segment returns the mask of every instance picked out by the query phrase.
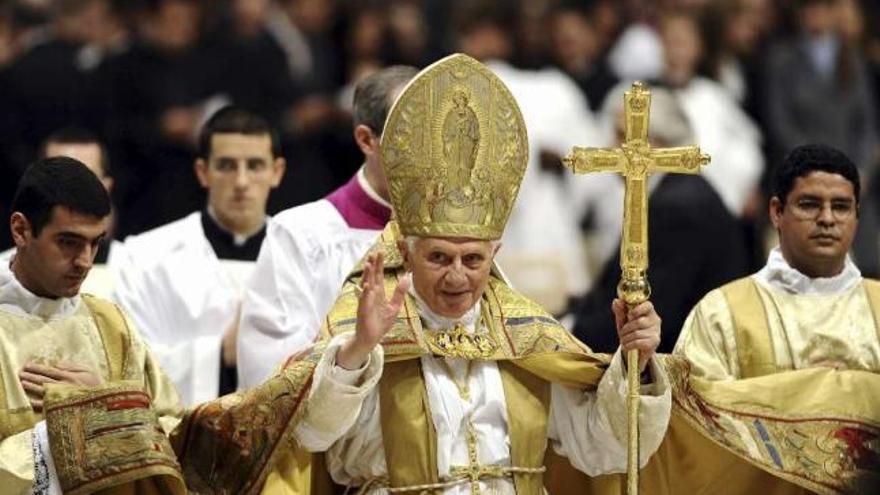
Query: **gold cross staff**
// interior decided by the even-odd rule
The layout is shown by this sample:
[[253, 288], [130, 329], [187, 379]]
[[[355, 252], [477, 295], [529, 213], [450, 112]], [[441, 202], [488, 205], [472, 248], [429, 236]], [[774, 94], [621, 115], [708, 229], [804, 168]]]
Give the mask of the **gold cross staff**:
[[[652, 149], [648, 141], [651, 94], [641, 82], [635, 82], [630, 90], [624, 93], [625, 125], [625, 140], [619, 148], [595, 148], [575, 147], [570, 155], [562, 159], [564, 165], [576, 174], [599, 172], [614, 172], [622, 174], [625, 180], [624, 218], [622, 233], [620, 260], [622, 276], [617, 288], [618, 296], [631, 308], [647, 300], [652, 292], [646, 276], [648, 265], [648, 232], [647, 179], [651, 172], [698, 174], [703, 165], [709, 164], [710, 156], [702, 153], [698, 146]], [[628, 460], [627, 491], [629, 495], [638, 495], [639, 445], [638, 422], [639, 388], [638, 350], [627, 352], [628, 410]]]

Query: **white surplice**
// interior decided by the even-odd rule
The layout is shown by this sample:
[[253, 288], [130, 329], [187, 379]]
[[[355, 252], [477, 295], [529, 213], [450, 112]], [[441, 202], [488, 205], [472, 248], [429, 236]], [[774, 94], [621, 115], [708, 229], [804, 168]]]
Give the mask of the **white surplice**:
[[[286, 210], [276, 215], [268, 229], [250, 282], [247, 287], [243, 304], [238, 343], [238, 377], [239, 389], [252, 387], [267, 379], [281, 362], [294, 352], [313, 341], [317, 335], [323, 319], [335, 301], [348, 274], [376, 241], [381, 230], [350, 227], [335, 206], [329, 200], [323, 199]], [[358, 177], [360, 186], [368, 196], [378, 203], [389, 205], [374, 192], [360, 171]]]
[[763, 138], [759, 128], [720, 84], [704, 77], [695, 77], [684, 87], [675, 91], [680, 101], [683, 111], [692, 124], [696, 144], [713, 158], [711, 163], [700, 172], [715, 189], [724, 203], [735, 217], [741, 217], [745, 206], [751, 195], [756, 192], [765, 166], [761, 145]]
[[237, 316], [245, 281], [253, 270], [254, 262], [219, 260], [204, 232], [200, 211], [143, 234], [128, 237], [112, 259], [110, 265], [115, 281], [114, 299], [124, 308], [135, 322], [165, 370], [177, 387], [184, 404], [191, 405], [218, 397], [222, 352], [222, 337]]
[[[299, 443], [311, 451], [327, 451], [327, 467], [335, 482], [355, 486], [387, 475], [376, 383], [380, 380], [383, 363], [382, 347], [377, 347], [361, 370], [348, 371], [334, 364], [338, 347], [352, 334], [344, 334], [332, 340], [316, 371], [306, 416], [295, 432]], [[471, 400], [464, 401], [455, 383], [439, 360], [444, 358], [461, 380], [467, 367], [465, 360], [424, 356], [421, 360], [433, 423], [437, 434], [437, 467], [441, 478], [448, 475], [452, 466], [468, 466], [466, 426], [468, 420], [472, 421], [478, 440], [478, 460], [481, 465], [511, 465], [507, 407], [499, 370], [495, 361], [474, 361], [468, 379]], [[626, 471], [626, 384], [621, 353], [617, 351], [595, 392], [588, 392], [552, 384], [548, 437], [555, 451], [569, 458], [574, 467], [590, 475]], [[671, 395], [665, 370], [652, 360], [653, 384], [641, 387], [640, 419], [641, 439], [640, 460], [643, 465], [656, 450], [665, 434], [670, 415]], [[425, 327], [430, 329], [451, 328], [455, 322], [432, 313], [417, 296], [417, 305]], [[485, 493], [515, 494], [514, 486], [510, 478], [481, 481], [481, 488]], [[480, 309], [479, 304], [459, 321], [473, 333]], [[443, 490], [444, 495], [471, 493], [467, 483]], [[387, 493], [382, 487], [368, 493], [379, 495]]]
[[[490, 61], [486, 64], [506, 85], [519, 104], [528, 133], [529, 160], [516, 203], [512, 211], [502, 239], [503, 247], [496, 258], [519, 291], [547, 307], [567, 303], [567, 297], [582, 294], [588, 290], [590, 283], [580, 225], [584, 200], [577, 197], [582, 189], [580, 183], [590, 183], [594, 179], [565, 171], [561, 174], [541, 170], [540, 151], [550, 152], [561, 157], [570, 153], [573, 146], [597, 146], [601, 141], [589, 104], [576, 85], [568, 76], [556, 69], [545, 69], [538, 71], [521, 70], [501, 61]], [[548, 290], [557, 292], [560, 301], [546, 299]]]

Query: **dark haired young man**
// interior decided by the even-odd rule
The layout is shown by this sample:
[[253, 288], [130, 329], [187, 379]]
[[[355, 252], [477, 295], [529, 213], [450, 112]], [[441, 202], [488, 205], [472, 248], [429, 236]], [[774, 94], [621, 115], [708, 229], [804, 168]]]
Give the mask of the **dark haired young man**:
[[285, 167], [276, 135], [264, 119], [248, 111], [235, 107], [226, 107], [218, 112], [204, 125], [199, 140], [199, 157], [195, 162], [195, 172], [208, 197], [205, 209], [158, 228], [126, 239], [121, 254], [110, 261], [115, 281], [114, 297], [132, 316], [180, 391], [184, 403], [191, 404], [211, 399], [234, 390], [236, 386], [236, 339], [243, 282], [250, 274], [266, 233], [269, 220], [265, 210], [269, 194], [281, 181]]
[[[84, 165], [96, 175], [104, 186], [108, 193], [112, 192], [114, 180], [110, 173], [108, 154], [105, 146], [96, 135], [85, 129], [74, 127], [66, 127], [58, 130], [50, 134], [42, 143], [40, 147], [40, 158], [46, 158], [63, 156], [72, 158]], [[108, 222], [108, 230], [105, 242], [101, 243], [95, 257], [95, 262], [89, 276], [84, 283], [82, 288], [84, 292], [104, 297], [109, 296], [112, 289], [112, 280], [105, 265], [108, 259], [111, 249], [119, 245], [117, 241], [113, 240], [114, 215], [112, 210]], [[8, 262], [16, 252], [14, 247], [0, 254], [0, 263]]]
[[417, 69], [407, 66], [391, 66], [358, 82], [354, 98], [354, 139], [364, 155], [364, 165], [348, 182], [323, 199], [286, 210], [276, 215], [269, 229], [242, 306], [241, 332], [239, 336], [239, 383], [244, 388], [255, 386], [269, 377], [279, 362], [303, 345], [310, 343], [317, 334], [323, 318], [335, 299], [339, 289], [350, 271], [374, 242], [390, 218], [391, 210], [379, 149], [379, 145], [388, 112], [403, 87], [416, 75]]
[[779, 233], [779, 246], [772, 251], [764, 268], [750, 277], [733, 282], [709, 293], [693, 310], [684, 325], [675, 352], [686, 356], [693, 364], [695, 373], [711, 380], [726, 380], [759, 376], [790, 370], [819, 367], [880, 372], [880, 341], [875, 316], [880, 314], [880, 287], [864, 278], [848, 256], [858, 224], [860, 183], [857, 168], [849, 158], [836, 149], [822, 145], [803, 145], [790, 152], [776, 172], [773, 194], [769, 204], [770, 219]]
[[134, 380], [152, 397], [160, 412], [174, 413], [179, 405], [174, 388], [122, 312], [115, 306], [96, 297], [80, 295], [80, 287], [92, 267], [96, 253], [106, 234], [110, 211], [110, 199], [104, 186], [95, 174], [77, 160], [65, 156], [41, 159], [29, 167], [21, 178], [13, 204], [10, 224], [16, 250], [11, 262], [0, 264], [0, 375], [5, 378], [0, 382], [0, 483], [3, 493], [31, 493], [35, 480], [42, 454], [39, 445], [46, 445], [46, 430], [43, 421], [43, 402], [47, 384], [63, 383], [81, 386], [91, 386], [122, 380]]

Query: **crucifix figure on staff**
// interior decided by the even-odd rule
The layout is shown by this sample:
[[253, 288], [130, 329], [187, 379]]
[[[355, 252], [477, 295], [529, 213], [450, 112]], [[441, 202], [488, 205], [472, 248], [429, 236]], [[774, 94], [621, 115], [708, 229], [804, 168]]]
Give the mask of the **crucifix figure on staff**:
[[[647, 182], [649, 174], [653, 172], [696, 174], [709, 162], [710, 157], [702, 152], [698, 146], [688, 146], [652, 149], [648, 140], [651, 94], [641, 82], [635, 82], [630, 90], [624, 93], [625, 129], [625, 139], [619, 148], [599, 148], [575, 147], [570, 155], [563, 159], [564, 165], [576, 174], [583, 174], [599, 172], [614, 172], [622, 174], [625, 181], [624, 217], [622, 232], [620, 260], [622, 276], [618, 286], [618, 295], [630, 309], [648, 300], [651, 291], [646, 274], [648, 266], [648, 225]], [[639, 379], [638, 350], [627, 352], [628, 407], [628, 461], [627, 494], [634, 495], [639, 492], [638, 477], [639, 444], [638, 421], [638, 389]]]

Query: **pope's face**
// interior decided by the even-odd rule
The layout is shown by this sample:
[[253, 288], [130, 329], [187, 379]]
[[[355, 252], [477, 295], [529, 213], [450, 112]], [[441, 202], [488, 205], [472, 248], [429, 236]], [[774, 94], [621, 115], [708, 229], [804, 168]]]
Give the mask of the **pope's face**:
[[772, 198], [770, 204], [770, 217], [780, 236], [780, 248], [787, 262], [793, 267], [811, 277], [829, 277], [839, 274], [843, 268], [846, 255], [852, 243], [858, 222], [857, 204], [852, 183], [841, 175], [820, 171], [815, 171], [803, 177], [797, 178], [784, 203], [777, 197]]
[[461, 317], [480, 300], [487, 284], [493, 259], [498, 247], [493, 242], [467, 239], [419, 238], [411, 247], [403, 241], [399, 246], [404, 257], [405, 267], [412, 272], [413, 285], [417, 293], [433, 312], [444, 317], [456, 319]]

